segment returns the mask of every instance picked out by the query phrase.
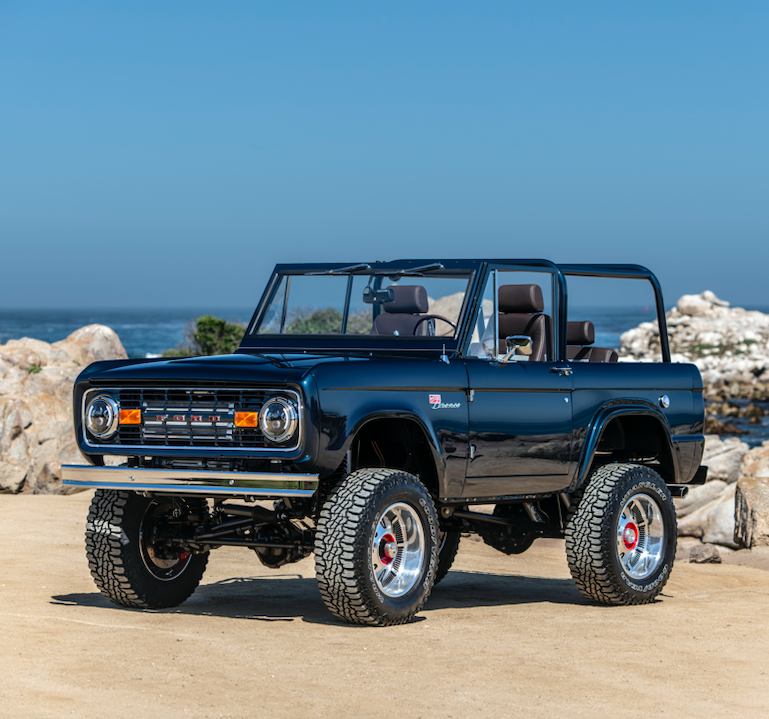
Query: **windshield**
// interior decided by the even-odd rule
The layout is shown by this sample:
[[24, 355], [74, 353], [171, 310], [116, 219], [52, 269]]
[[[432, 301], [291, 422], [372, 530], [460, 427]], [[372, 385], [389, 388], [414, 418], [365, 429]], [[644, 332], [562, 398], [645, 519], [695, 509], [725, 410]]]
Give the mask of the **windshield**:
[[431, 273], [427, 276], [409, 277], [375, 274], [282, 274], [259, 323], [252, 329], [251, 335], [296, 335], [325, 336], [334, 335], [407, 337], [412, 339], [455, 338], [460, 315], [466, 296], [471, 273]]

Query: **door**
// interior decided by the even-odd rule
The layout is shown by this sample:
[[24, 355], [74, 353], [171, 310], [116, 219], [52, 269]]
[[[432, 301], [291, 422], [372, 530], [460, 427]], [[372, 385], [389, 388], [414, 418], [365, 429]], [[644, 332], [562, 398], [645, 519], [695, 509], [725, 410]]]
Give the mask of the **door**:
[[[566, 488], [570, 480], [572, 453], [572, 376], [567, 362], [553, 362], [555, 342], [553, 312], [559, 305], [559, 287], [552, 270], [512, 269], [499, 267], [489, 272], [467, 355], [466, 364], [472, 400], [469, 404], [469, 452], [463, 496], [467, 498], [543, 493]], [[506, 336], [522, 336], [530, 339], [528, 354], [506, 354]]]
[[566, 363], [538, 362], [510, 362], [506, 364], [478, 359], [467, 361], [469, 385], [474, 392], [473, 401], [469, 403], [470, 449], [463, 497], [478, 497], [540, 493], [562, 489], [569, 484], [572, 454], [572, 376], [559, 371]]

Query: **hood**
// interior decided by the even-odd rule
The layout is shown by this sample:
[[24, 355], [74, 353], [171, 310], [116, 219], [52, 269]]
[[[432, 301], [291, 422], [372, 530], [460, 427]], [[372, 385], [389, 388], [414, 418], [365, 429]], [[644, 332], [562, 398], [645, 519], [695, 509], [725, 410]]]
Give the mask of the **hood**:
[[176, 384], [188, 381], [201, 382], [251, 383], [258, 382], [283, 383], [290, 382], [299, 383], [317, 364], [344, 361], [345, 358], [313, 355], [255, 355], [242, 354], [191, 358], [126, 360], [98, 362], [87, 367], [80, 376], [79, 380], [87, 380], [97, 385], [117, 384], [141, 382], [172, 382]]

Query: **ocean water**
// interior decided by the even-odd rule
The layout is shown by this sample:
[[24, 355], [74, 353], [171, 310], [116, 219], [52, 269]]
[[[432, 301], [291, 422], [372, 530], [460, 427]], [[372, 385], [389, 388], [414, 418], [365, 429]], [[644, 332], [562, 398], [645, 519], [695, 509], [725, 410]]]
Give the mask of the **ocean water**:
[[52, 309], [48, 310], [10, 310], [0, 309], [0, 344], [5, 344], [8, 340], [29, 337], [51, 343], [63, 339], [80, 327], [90, 324], [101, 324], [109, 326], [117, 333], [130, 357], [139, 358], [161, 354], [164, 350], [174, 348], [183, 341], [185, 328], [199, 317], [208, 314], [223, 318], [232, 322], [249, 323], [253, 313], [253, 308], [190, 308], [186, 309], [125, 309], [103, 310]]
[[[96, 323], [109, 326], [117, 332], [129, 356], [135, 358], [159, 354], [178, 345], [184, 339], [185, 327], [207, 313], [234, 322], [249, 323], [254, 308], [211, 307], [179, 309], [124, 309], [96, 310], [60, 309], [11, 310], [0, 308], [0, 344], [23, 337], [29, 337], [49, 342], [61, 340], [80, 327]], [[570, 319], [592, 321], [596, 329], [595, 345], [617, 349], [622, 333], [644, 322], [656, 320], [655, 309], [642, 306], [628, 307], [601, 307], [577, 306], [570, 309]], [[765, 311], [769, 308], [750, 308]]]

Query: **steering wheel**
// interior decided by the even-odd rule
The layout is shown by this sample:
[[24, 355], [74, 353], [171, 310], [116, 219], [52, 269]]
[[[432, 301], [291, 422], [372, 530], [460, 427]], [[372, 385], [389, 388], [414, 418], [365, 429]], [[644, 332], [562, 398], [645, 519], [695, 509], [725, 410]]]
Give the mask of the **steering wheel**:
[[457, 327], [456, 323], [443, 316], [435, 314], [428, 314], [420, 317], [414, 326], [413, 334], [416, 335], [417, 333], [417, 329], [423, 321], [438, 319], [448, 324], [456, 331]]

